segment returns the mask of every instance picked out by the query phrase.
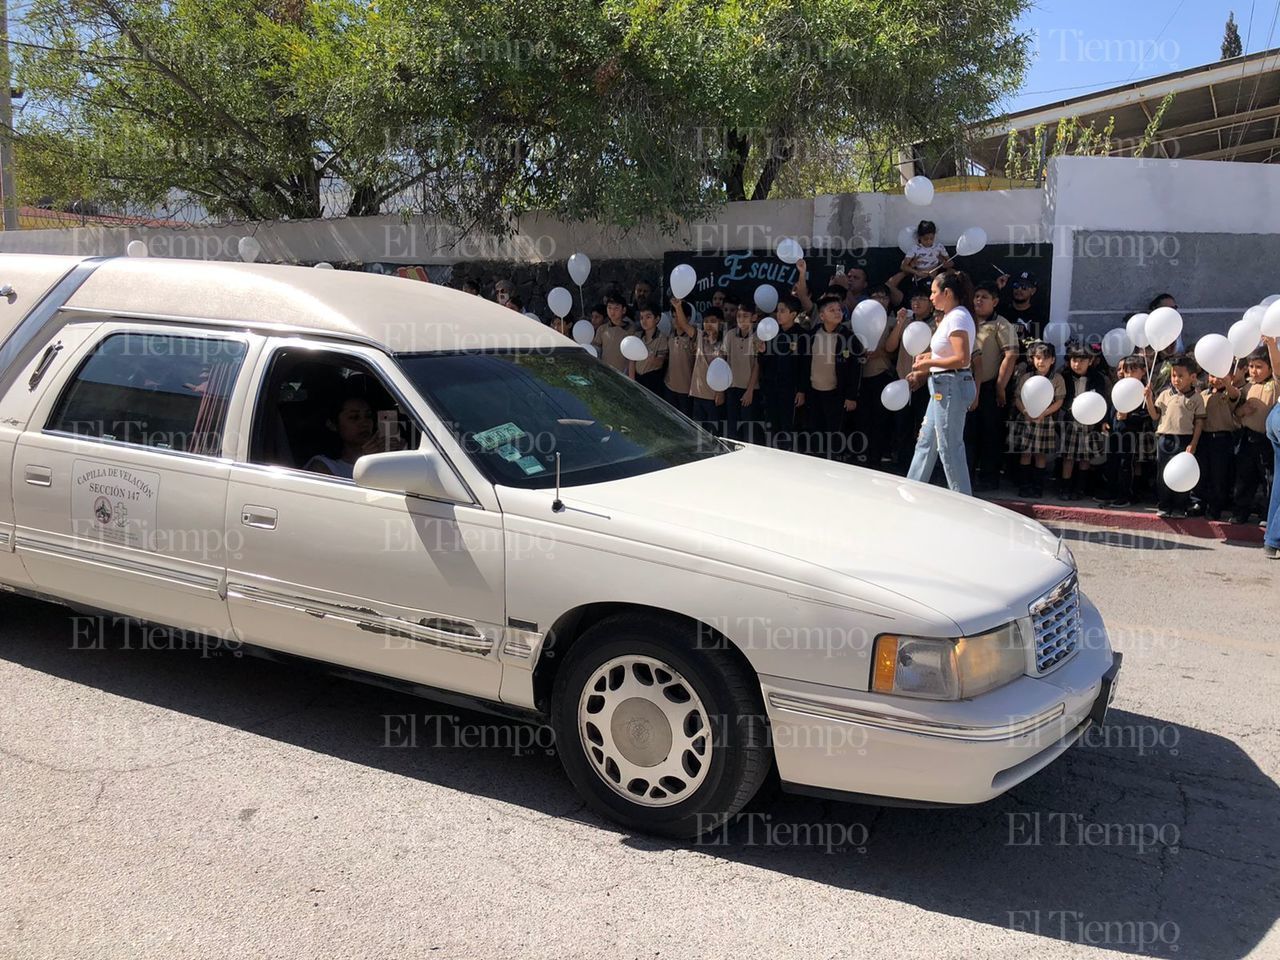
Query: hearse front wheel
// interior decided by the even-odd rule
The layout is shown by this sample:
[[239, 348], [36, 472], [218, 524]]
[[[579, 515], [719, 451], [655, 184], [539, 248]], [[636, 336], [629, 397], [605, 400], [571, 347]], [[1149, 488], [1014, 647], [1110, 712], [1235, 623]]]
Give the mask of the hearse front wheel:
[[596, 812], [637, 830], [681, 838], [693, 837], [720, 826], [755, 796], [771, 765], [768, 730], [755, 676], [719, 643], [699, 644], [696, 629], [686, 622], [651, 614], [618, 614], [591, 627], [571, 649], [555, 680], [551, 715], [561, 760], [571, 781]]

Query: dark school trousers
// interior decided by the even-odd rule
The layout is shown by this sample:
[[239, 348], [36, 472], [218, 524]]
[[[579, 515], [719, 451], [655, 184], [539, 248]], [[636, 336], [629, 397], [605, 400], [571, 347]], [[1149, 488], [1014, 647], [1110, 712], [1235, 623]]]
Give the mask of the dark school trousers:
[[997, 379], [993, 379], [979, 385], [978, 394], [978, 409], [967, 414], [965, 444], [969, 455], [971, 470], [982, 482], [994, 483], [998, 481], [1007, 443], [1006, 408], [997, 405]]
[[1167, 465], [1177, 454], [1185, 451], [1192, 441], [1192, 435], [1157, 434], [1157, 505], [1160, 510], [1185, 510], [1190, 498], [1190, 493], [1178, 493], [1168, 488], [1164, 481], [1164, 472]]
[[1210, 514], [1219, 515], [1229, 506], [1233, 490], [1233, 480], [1235, 464], [1236, 431], [1203, 432], [1195, 454], [1201, 470], [1201, 481], [1196, 491]]
[[881, 401], [881, 394], [884, 388], [896, 379], [893, 371], [886, 372], [862, 379], [859, 391], [858, 405], [853, 417], [854, 429], [862, 435], [856, 447], [861, 447], [865, 454], [867, 466], [880, 469], [882, 458], [890, 453], [894, 413], [886, 409]]
[[837, 390], [826, 391], [810, 390], [806, 396], [806, 407], [809, 413], [813, 440], [811, 452], [828, 459], [841, 459], [845, 452], [842, 428], [845, 413], [842, 394]]
[[1266, 436], [1246, 427], [1239, 431], [1239, 445], [1235, 463], [1236, 471], [1234, 498], [1234, 513], [1246, 519], [1255, 511], [1258, 486], [1265, 477], [1267, 468], [1273, 457], [1273, 450]]

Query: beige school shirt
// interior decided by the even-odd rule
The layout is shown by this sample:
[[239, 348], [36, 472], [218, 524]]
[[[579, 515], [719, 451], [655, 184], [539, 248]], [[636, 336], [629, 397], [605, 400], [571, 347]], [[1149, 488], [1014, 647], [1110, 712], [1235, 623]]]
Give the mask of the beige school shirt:
[[990, 319], [979, 324], [976, 335], [974, 368], [979, 385], [996, 379], [1006, 350], [1019, 348], [1018, 334], [1013, 324], [997, 313]]
[[[1062, 374], [1058, 372], [1053, 372], [1048, 377], [1053, 388], [1053, 398], [1049, 406], [1063, 402], [1066, 396], [1066, 383]], [[1016, 380], [1013, 393], [1013, 397], [1020, 399], [1024, 384], [1032, 377], [1038, 375], [1032, 367], [1021, 373]], [[1050, 419], [1058, 415], [1050, 415]]]
[[1196, 421], [1206, 419], [1206, 410], [1203, 396], [1194, 390], [1189, 394], [1181, 394], [1172, 387], [1168, 387], [1155, 399], [1155, 406], [1160, 415], [1156, 433], [1162, 435], [1188, 436], [1193, 434]]
[[699, 334], [689, 394], [691, 397], [707, 400], [714, 400], [717, 394], [707, 385], [707, 370], [712, 360], [724, 357], [723, 340], [712, 340], [704, 331]]
[[1228, 398], [1225, 391], [1214, 391], [1210, 389], [1206, 389], [1200, 392], [1206, 409], [1204, 432], [1208, 433], [1227, 432], [1232, 432], [1238, 429], [1234, 414], [1236, 405]]
[[862, 372], [863, 379], [879, 376], [887, 372], [892, 368], [885, 350], [885, 344], [890, 332], [890, 326], [887, 322], [874, 351], [868, 353], [875, 352], [876, 356], [870, 357], [865, 361]]
[[747, 389], [757, 362], [757, 346], [759, 342], [753, 333], [742, 335], [736, 327], [728, 333], [723, 342], [724, 349], [733, 374], [732, 387], [738, 389]]
[[636, 374], [639, 375], [651, 373], [660, 370], [667, 361], [669, 350], [669, 336], [658, 331], [651, 339], [647, 339], [642, 335], [638, 335], [648, 350], [648, 358], [636, 364]]
[[615, 325], [611, 323], [606, 323], [597, 329], [592, 343], [600, 351], [600, 359], [609, 366], [623, 373], [627, 372], [628, 362], [621, 352], [621, 341], [632, 333], [626, 325]]
[[1265, 434], [1266, 430], [1266, 421], [1271, 409], [1277, 403], [1277, 381], [1274, 377], [1260, 384], [1250, 383], [1241, 404], [1250, 399], [1260, 400], [1265, 406], [1261, 409], [1256, 409], [1247, 413], [1243, 412], [1242, 407], [1237, 409], [1237, 420], [1241, 426], [1258, 433]]
[[694, 364], [695, 342], [693, 337], [673, 332], [667, 339], [668, 355], [665, 384], [669, 390], [678, 395], [689, 395]]
[[836, 352], [838, 344], [838, 333], [828, 332], [824, 327], [820, 327], [812, 334], [811, 352], [810, 385], [814, 390], [825, 392], [836, 390], [838, 383], [836, 369]]

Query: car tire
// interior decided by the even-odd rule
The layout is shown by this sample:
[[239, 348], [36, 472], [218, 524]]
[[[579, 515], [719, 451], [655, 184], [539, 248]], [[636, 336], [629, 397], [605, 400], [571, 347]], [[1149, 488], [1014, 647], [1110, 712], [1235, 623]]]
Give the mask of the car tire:
[[591, 627], [571, 648], [554, 684], [551, 711], [559, 756], [570, 780], [594, 811], [637, 831], [679, 838], [692, 838], [721, 826], [755, 796], [773, 764], [758, 680], [723, 640], [699, 644], [696, 625], [674, 617], [641, 613], [612, 615]]

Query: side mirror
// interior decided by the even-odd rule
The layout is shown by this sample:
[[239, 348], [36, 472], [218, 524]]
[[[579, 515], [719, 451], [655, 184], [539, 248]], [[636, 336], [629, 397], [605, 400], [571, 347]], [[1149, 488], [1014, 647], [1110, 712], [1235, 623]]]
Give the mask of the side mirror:
[[438, 453], [422, 450], [409, 450], [366, 455], [359, 458], [354, 465], [354, 481], [358, 486], [388, 492], [416, 495], [434, 499], [471, 502], [472, 498], [452, 469]]

